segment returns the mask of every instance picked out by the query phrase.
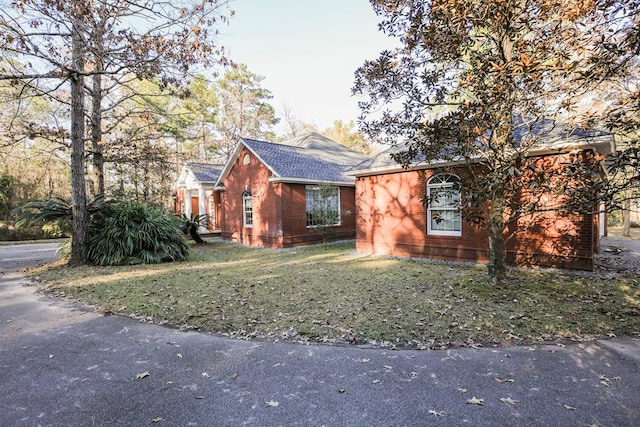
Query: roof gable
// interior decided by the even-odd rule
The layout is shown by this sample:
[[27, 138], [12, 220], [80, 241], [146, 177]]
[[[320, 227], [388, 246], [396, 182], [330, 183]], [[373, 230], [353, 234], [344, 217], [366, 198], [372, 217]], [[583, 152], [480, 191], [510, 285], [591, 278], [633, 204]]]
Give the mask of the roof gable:
[[316, 133], [312, 133], [283, 143], [276, 143], [244, 138], [240, 140], [216, 184], [221, 186], [244, 148], [253, 153], [273, 174], [272, 180], [294, 182], [323, 182], [353, 184], [354, 178], [346, 174], [348, 170], [369, 157], [354, 151]]
[[195, 187], [207, 184], [212, 185], [216, 183], [224, 167], [222, 164], [212, 164], [187, 161], [184, 165], [175, 183], [174, 187]]

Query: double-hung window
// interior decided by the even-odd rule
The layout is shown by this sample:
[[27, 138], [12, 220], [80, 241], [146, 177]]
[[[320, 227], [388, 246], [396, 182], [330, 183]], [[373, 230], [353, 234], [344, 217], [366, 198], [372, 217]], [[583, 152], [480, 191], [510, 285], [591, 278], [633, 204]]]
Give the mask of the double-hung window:
[[338, 226], [341, 224], [340, 205], [340, 194], [339, 187], [327, 186], [306, 186], [306, 223], [307, 227], [315, 227]]
[[252, 193], [249, 190], [242, 192], [243, 219], [243, 223], [244, 227], [252, 227], [253, 223]]
[[457, 176], [450, 174], [440, 174], [431, 178], [427, 184], [427, 197], [428, 203], [427, 216], [428, 234], [436, 235], [461, 236], [462, 215], [461, 210], [460, 182]]

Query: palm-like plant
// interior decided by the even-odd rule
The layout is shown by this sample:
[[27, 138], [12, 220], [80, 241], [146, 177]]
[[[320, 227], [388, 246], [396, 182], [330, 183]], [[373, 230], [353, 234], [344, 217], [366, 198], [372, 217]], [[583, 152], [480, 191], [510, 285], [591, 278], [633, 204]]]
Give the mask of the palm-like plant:
[[[12, 211], [11, 214], [17, 218], [15, 223], [16, 227], [20, 227], [33, 224], [54, 223], [58, 223], [63, 229], [70, 230], [72, 218], [72, 206], [70, 201], [62, 198], [53, 197], [55, 198], [33, 200], [28, 202]], [[88, 204], [89, 215], [94, 214], [104, 207], [106, 202], [103, 196], [98, 196]]]
[[[188, 247], [180, 235], [177, 228], [178, 223], [173, 215], [161, 209], [155, 208], [143, 203], [119, 201], [107, 201], [102, 197], [98, 197], [89, 204], [90, 223], [90, 232], [88, 250], [88, 257], [91, 262], [100, 265], [114, 265], [164, 262], [185, 260], [188, 254]], [[18, 218], [16, 224], [22, 225], [53, 222], [70, 225], [72, 217], [72, 208], [70, 202], [64, 199], [55, 198], [51, 199], [32, 201], [13, 211]]]
[[188, 254], [188, 247], [178, 232], [175, 217], [163, 210], [154, 208], [142, 203], [132, 202], [118, 202], [107, 204], [92, 217], [88, 255], [90, 260], [98, 265], [147, 264], [185, 260]]
[[185, 214], [180, 215], [180, 220], [185, 229], [185, 233], [189, 234], [192, 239], [198, 244], [202, 244], [206, 243], [200, 236], [198, 232], [199, 227], [205, 225], [208, 220], [208, 215], [195, 215], [191, 214], [188, 218]]

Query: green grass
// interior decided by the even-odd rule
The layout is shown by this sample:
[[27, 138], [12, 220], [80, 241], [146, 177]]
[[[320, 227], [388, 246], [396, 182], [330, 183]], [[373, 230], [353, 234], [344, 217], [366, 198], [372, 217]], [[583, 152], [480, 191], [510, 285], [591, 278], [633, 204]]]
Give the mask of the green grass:
[[453, 345], [482, 345], [565, 340], [583, 340], [604, 336], [640, 334], [640, 284], [637, 277], [621, 275], [601, 277], [595, 274], [573, 274], [554, 271], [510, 271], [506, 283], [498, 287], [491, 286], [483, 266], [468, 266], [359, 255], [352, 244], [284, 250], [266, 250], [219, 242], [193, 247], [190, 261], [156, 265], [112, 267], [68, 267], [60, 265], [34, 271], [33, 275], [55, 293], [99, 307], [106, 312], [114, 312], [180, 328], [215, 332], [239, 338], [406, 346], [438, 348]]

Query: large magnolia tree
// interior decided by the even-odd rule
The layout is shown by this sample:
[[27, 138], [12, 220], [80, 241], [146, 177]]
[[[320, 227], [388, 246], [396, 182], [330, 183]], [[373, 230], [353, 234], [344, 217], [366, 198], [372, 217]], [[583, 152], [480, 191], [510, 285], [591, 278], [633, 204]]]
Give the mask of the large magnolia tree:
[[[67, 0], [0, 1], [0, 49], [5, 57], [14, 57], [17, 61], [2, 61], [0, 69], [0, 78], [65, 102], [57, 93], [67, 83], [70, 87], [68, 102], [70, 111], [68, 128], [71, 151], [72, 204], [73, 216], [72, 263], [85, 262], [88, 233], [88, 219], [85, 168], [86, 117], [90, 116], [90, 131], [98, 184], [100, 180], [103, 107], [105, 88], [122, 82], [121, 78], [154, 78], [166, 85], [181, 83], [193, 67], [199, 64], [208, 65], [221, 57], [216, 45], [216, 32], [213, 28], [227, 13], [225, 0], [132, 1], [124, 0], [102, 0], [91, 2]], [[85, 94], [89, 94], [91, 107], [86, 107]]]
[[[617, 73], [591, 75], [587, 73], [619, 59], [616, 52], [601, 51], [597, 60], [594, 55], [601, 41], [616, 24], [604, 8], [618, 7], [618, 22], [637, 22], [637, 6], [632, 13], [618, 2], [548, 0], [371, 0], [374, 10], [384, 18], [379, 27], [388, 35], [399, 39], [400, 47], [395, 50], [382, 52], [378, 59], [366, 62], [356, 73], [355, 93], [368, 96], [362, 104], [362, 130], [378, 141], [407, 145], [396, 159], [407, 166], [416, 161], [456, 161], [467, 167], [461, 182], [464, 206], [473, 206], [473, 219], [487, 225], [490, 253], [489, 272], [496, 283], [505, 275], [505, 242], [514, 235], [509, 233], [510, 225], [525, 217], [530, 218], [541, 206], [533, 202], [524, 206], [513, 203], [524, 192], [543, 193], [566, 189], [571, 185], [574, 193], [584, 189], [584, 194], [605, 191], [604, 182], [596, 172], [599, 158], [588, 158], [579, 168], [568, 171], [558, 168], [542, 170], [529, 160], [530, 154], [548, 130], [554, 132], [553, 122], [582, 127], [592, 115], [576, 116], [576, 106], [605, 80]], [[575, 197], [571, 208], [577, 210], [593, 206], [594, 201]], [[524, 136], [516, 138], [513, 131], [524, 122], [528, 125]], [[618, 73], [628, 76], [625, 63], [619, 65]], [[572, 184], [561, 181], [570, 177]], [[531, 172], [523, 176], [527, 167]]]

